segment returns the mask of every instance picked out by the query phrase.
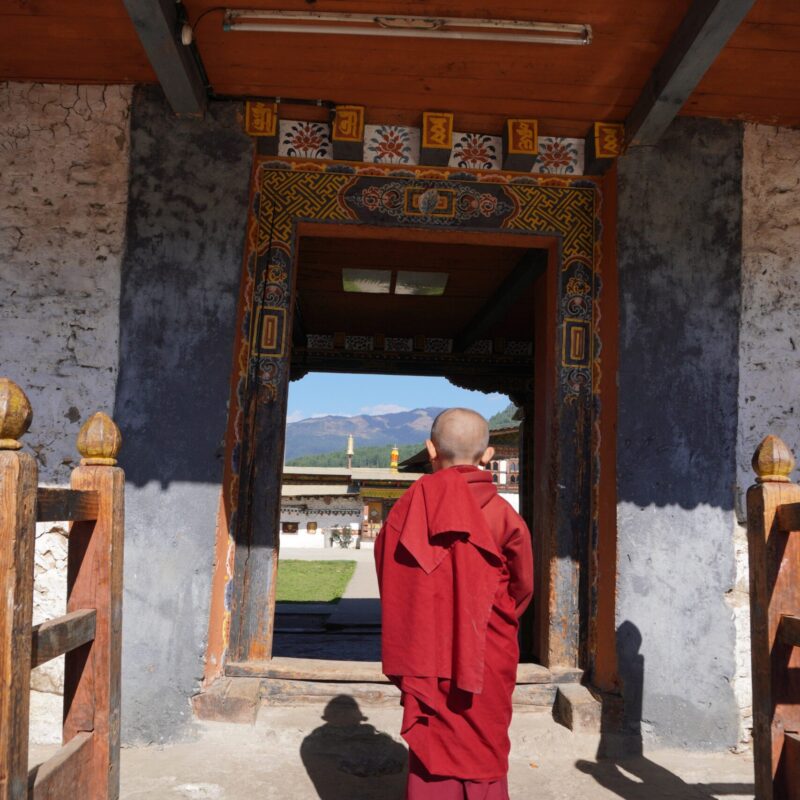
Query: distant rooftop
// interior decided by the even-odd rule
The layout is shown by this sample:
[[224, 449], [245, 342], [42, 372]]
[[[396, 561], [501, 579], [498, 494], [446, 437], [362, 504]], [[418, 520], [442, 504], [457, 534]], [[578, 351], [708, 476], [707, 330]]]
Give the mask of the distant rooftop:
[[283, 471], [284, 483], [297, 483], [291, 479], [320, 478], [338, 478], [342, 481], [392, 482], [411, 483], [420, 477], [424, 473], [397, 472], [387, 468], [354, 468], [350, 469], [337, 467], [306, 467], [284, 466]]
[[324, 484], [305, 483], [301, 484], [283, 484], [281, 488], [281, 496], [286, 497], [329, 496], [349, 496], [358, 497], [358, 491], [351, 491], [350, 484]]

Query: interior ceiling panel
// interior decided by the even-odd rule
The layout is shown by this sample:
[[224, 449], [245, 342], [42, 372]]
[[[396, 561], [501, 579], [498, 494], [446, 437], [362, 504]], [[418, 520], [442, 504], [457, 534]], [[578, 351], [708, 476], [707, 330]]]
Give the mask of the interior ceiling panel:
[[[355, 335], [368, 335], [453, 337], [464, 332], [526, 252], [524, 248], [336, 238], [303, 237], [300, 244], [297, 295], [304, 328], [307, 333], [332, 333], [340, 331]], [[444, 295], [438, 296], [356, 293], [344, 292], [341, 273], [344, 268], [399, 271], [444, 272], [449, 275]], [[520, 294], [517, 302], [491, 335], [519, 340], [531, 340], [533, 336], [533, 320], [529, 311], [533, 307], [534, 285]]]
[[156, 79], [133, 25], [121, 0], [0, 0], [0, 79], [76, 83], [155, 83]]
[[[509, 1], [490, 5], [472, 0], [443, 2], [368, 0], [318, 0], [312, 7], [318, 11], [485, 17], [592, 24], [594, 40], [588, 47], [392, 38], [223, 32], [221, 12], [208, 13], [198, 25], [196, 39], [213, 91], [219, 95], [279, 96], [366, 105], [367, 122], [418, 124], [422, 110], [438, 109], [455, 111], [457, 130], [499, 134], [505, 118], [518, 115], [539, 118], [541, 134], [583, 136], [593, 120], [624, 120], [691, 3], [687, 0], [607, 0]], [[152, 83], [156, 80], [121, 0], [0, 0], [0, 79], [104, 83]], [[796, 0], [759, 0], [686, 104], [683, 114], [747, 119], [792, 126], [800, 125], [800, 3]], [[304, 0], [250, 0], [242, 6], [267, 9], [309, 10]], [[216, 4], [211, 0], [185, 0], [189, 18], [194, 21]], [[292, 107], [292, 117], [319, 118], [325, 110]]]

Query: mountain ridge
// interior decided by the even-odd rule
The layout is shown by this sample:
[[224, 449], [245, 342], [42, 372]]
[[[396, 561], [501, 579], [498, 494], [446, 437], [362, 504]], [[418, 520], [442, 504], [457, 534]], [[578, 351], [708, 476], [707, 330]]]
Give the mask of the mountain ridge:
[[[360, 449], [382, 447], [417, 445], [428, 437], [434, 418], [444, 409], [440, 407], [424, 407], [409, 410], [376, 415], [362, 414], [351, 416], [331, 415], [309, 418], [286, 424], [285, 463], [307, 456], [342, 454], [342, 464], [345, 464], [345, 454], [348, 434], [354, 436], [356, 454]], [[515, 423], [511, 418], [516, 409], [512, 403], [502, 411], [492, 416], [489, 420], [491, 428]]]
[[356, 449], [367, 446], [404, 445], [419, 443], [427, 437], [434, 417], [444, 409], [437, 407], [425, 407], [410, 410], [376, 415], [361, 414], [353, 416], [329, 415], [301, 420], [287, 424], [285, 458], [287, 462], [302, 456], [329, 453], [339, 451], [345, 453], [348, 435], [354, 435]]

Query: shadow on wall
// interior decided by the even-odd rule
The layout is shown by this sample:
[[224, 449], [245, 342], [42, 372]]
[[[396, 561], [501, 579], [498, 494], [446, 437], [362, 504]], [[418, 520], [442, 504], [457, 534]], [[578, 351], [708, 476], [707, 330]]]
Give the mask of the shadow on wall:
[[678, 506], [689, 511], [703, 504], [725, 510], [733, 509], [736, 461], [739, 313], [740, 309], [742, 125], [717, 121], [676, 119], [655, 148], [634, 148], [619, 160], [619, 211], [617, 232], [619, 276], [619, 397], [618, 458], [619, 500], [640, 506]]
[[366, 800], [398, 800], [404, 796], [407, 777], [408, 752], [405, 746], [395, 741], [389, 734], [377, 731], [374, 726], [366, 724], [367, 720], [355, 699], [347, 695], [338, 695], [327, 704], [322, 719], [326, 722], [309, 734], [302, 742], [300, 753], [303, 764], [321, 800], [351, 800], [356, 797]]
[[125, 437], [123, 464], [130, 484], [138, 487], [157, 480], [164, 489], [173, 481], [212, 484], [221, 482], [237, 301], [245, 237], [253, 143], [241, 127], [239, 103], [210, 103], [203, 120], [175, 118], [158, 87], [136, 87], [132, 111], [130, 182], [125, 255], [122, 263], [120, 310], [120, 363], [114, 416]]
[[686, 798], [713, 798], [719, 795], [740, 795], [753, 797], [754, 785], [738, 783], [691, 784], [643, 755], [642, 730], [642, 716], [645, 670], [644, 657], [640, 652], [642, 641], [641, 631], [632, 623], [626, 620], [617, 630], [617, 645], [625, 675], [621, 675], [625, 707], [622, 723], [604, 708], [602, 732], [596, 761], [578, 760], [575, 765], [576, 769], [594, 778], [599, 785], [626, 800], [652, 800], [663, 797]]

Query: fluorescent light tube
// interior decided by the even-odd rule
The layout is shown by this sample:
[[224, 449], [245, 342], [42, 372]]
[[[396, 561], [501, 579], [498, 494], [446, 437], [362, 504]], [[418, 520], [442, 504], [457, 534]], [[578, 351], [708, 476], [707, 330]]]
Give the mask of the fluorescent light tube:
[[227, 31], [243, 31], [408, 37], [516, 42], [565, 45], [589, 45], [592, 40], [592, 27], [587, 24], [559, 23], [448, 17], [417, 17], [401, 15], [385, 16], [367, 14], [249, 9], [226, 9], [222, 27]]

